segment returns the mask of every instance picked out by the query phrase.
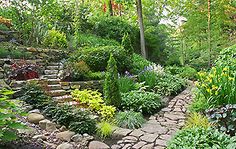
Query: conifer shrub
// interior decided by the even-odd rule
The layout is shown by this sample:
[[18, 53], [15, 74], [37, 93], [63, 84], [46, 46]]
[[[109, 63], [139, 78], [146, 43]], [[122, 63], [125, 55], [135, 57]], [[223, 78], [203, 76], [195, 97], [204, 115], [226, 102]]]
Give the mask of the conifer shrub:
[[116, 63], [116, 61], [112, 54], [110, 54], [110, 57], [108, 62], [106, 76], [105, 75], [104, 90], [104, 94], [106, 103], [110, 105], [114, 105], [115, 107], [119, 108], [121, 104], [121, 96], [119, 88], [118, 77], [118, 73]]

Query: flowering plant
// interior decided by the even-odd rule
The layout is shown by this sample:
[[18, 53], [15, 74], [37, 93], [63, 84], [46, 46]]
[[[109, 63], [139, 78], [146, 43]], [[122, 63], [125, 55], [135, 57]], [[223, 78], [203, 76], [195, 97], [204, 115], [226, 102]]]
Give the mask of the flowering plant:
[[213, 106], [231, 104], [235, 104], [236, 102], [236, 80], [235, 82], [236, 74], [234, 73], [228, 68], [230, 67], [221, 67], [217, 66], [219, 67], [213, 67], [211, 71], [208, 73], [203, 72], [199, 72], [198, 76], [199, 78], [199, 82], [196, 84], [198, 89], [199, 89], [199, 94], [202, 94], [203, 96], [206, 100], [208, 104]]

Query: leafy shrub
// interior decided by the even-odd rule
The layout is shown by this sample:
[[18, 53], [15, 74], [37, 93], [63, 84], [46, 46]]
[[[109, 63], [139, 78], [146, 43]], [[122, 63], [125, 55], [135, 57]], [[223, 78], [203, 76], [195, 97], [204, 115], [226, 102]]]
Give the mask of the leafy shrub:
[[102, 138], [103, 138], [103, 139], [111, 136], [113, 131], [113, 126], [109, 123], [104, 121], [99, 123], [98, 124], [97, 134]]
[[51, 48], [65, 48], [67, 45], [67, 41], [65, 33], [57, 31], [58, 30], [49, 30], [43, 42], [44, 45]]
[[61, 125], [63, 125], [67, 127], [73, 131], [77, 133], [83, 134], [84, 133], [93, 134], [96, 130], [96, 121], [90, 117], [90, 113], [86, 111], [82, 111], [79, 109], [69, 106], [63, 105], [63, 106], [51, 104], [44, 108], [44, 112], [46, 115], [47, 116], [53, 118], [54, 120], [55, 121]]
[[118, 73], [116, 63], [116, 61], [112, 54], [111, 54], [108, 62], [106, 76], [105, 75], [104, 88], [104, 94], [105, 100], [108, 105], [113, 105], [118, 108], [120, 107], [121, 103], [121, 96], [119, 88], [118, 79]]
[[114, 116], [116, 109], [115, 107], [111, 106], [106, 106], [102, 98], [102, 94], [97, 91], [87, 90], [83, 90], [81, 91], [77, 89], [71, 92], [72, 95], [74, 100], [79, 101], [81, 105], [85, 105], [84, 106], [89, 108], [91, 111], [96, 112], [101, 115], [101, 119], [105, 120], [109, 120]]
[[126, 112], [121, 112], [117, 113], [116, 117], [116, 121], [118, 126], [123, 128], [134, 129], [140, 128], [145, 122], [146, 120], [144, 119], [142, 114], [138, 112], [128, 111], [124, 111]]
[[92, 18], [92, 21], [96, 23], [93, 24], [95, 24], [92, 32], [97, 35], [104, 38], [113, 39], [121, 43], [124, 34], [127, 33], [129, 34], [133, 45], [134, 44], [135, 44], [138, 37], [138, 29], [135, 27], [134, 27], [127, 22], [123, 20], [119, 17], [109, 17], [106, 16], [102, 17]]
[[1, 142], [6, 141], [11, 141], [17, 139], [16, 129], [19, 129], [25, 128], [27, 127], [22, 124], [23, 123], [17, 122], [17, 116], [24, 114], [21, 112], [19, 105], [17, 105], [16, 101], [13, 101], [9, 99], [9, 95], [10, 96], [15, 92], [13, 92], [9, 90], [2, 89], [1, 91], [0, 89], [0, 118], [1, 116], [0, 121], [1, 124], [0, 129], [0, 140]]
[[126, 93], [122, 93], [122, 100], [121, 105], [124, 110], [132, 110], [136, 112], [140, 112], [144, 114], [152, 114], [156, 112], [161, 106], [162, 104], [160, 98], [161, 98], [160, 95], [156, 94], [152, 92], [133, 91]]
[[73, 43], [75, 48], [80, 47], [92, 47], [109, 46], [117, 46], [121, 45], [116, 41], [111, 39], [106, 39], [99, 37], [95, 35], [89, 34], [78, 33], [78, 35], [74, 37], [74, 43]]
[[215, 63], [216, 63], [217, 66], [226, 67], [230, 67], [231, 70], [235, 71], [236, 69], [236, 45], [233, 45], [233, 46], [226, 48], [221, 51], [219, 56]]
[[118, 80], [120, 92], [122, 93], [126, 93], [130, 91], [138, 89], [137, 88], [137, 86], [133, 78], [127, 77], [129, 76], [123, 76], [125, 77], [120, 77]]
[[161, 95], [169, 96], [170, 95], [175, 95], [181, 91], [186, 85], [186, 84], [185, 80], [176, 76], [168, 74], [167, 72], [166, 74], [162, 75], [157, 75], [157, 78], [155, 83], [155, 87], [153, 89], [155, 92]]
[[9, 73], [9, 77], [10, 79], [19, 80], [27, 80], [32, 79], [39, 78], [39, 66], [34, 64], [26, 63], [26, 61], [23, 61], [19, 63], [15, 63], [11, 65], [11, 69], [12, 68], [10, 75]]
[[134, 53], [132, 56], [132, 71], [134, 74], [138, 74], [144, 70], [145, 68], [146, 67], [153, 64], [153, 63], [145, 59], [141, 56], [137, 54]]
[[199, 82], [197, 85], [198, 90], [200, 95], [201, 93], [206, 100], [208, 104], [214, 107], [214, 106], [230, 104], [234, 104], [236, 103], [235, 98], [236, 100], [236, 87], [235, 89], [236, 84], [235, 77], [236, 79], [236, 74], [232, 74], [234, 73], [227, 67], [213, 67], [211, 71], [208, 73], [200, 72], [199, 75]]
[[32, 57], [32, 54], [23, 50], [18, 49], [16, 48], [12, 48], [14, 47], [8, 48], [0, 47], [0, 58], [8, 58], [17, 59], [21, 59], [25, 58], [23, 59], [28, 59]]
[[45, 91], [44, 93], [42, 86], [36, 81], [29, 81], [31, 82], [27, 82], [27, 84], [22, 87], [21, 90], [22, 95], [19, 98], [28, 104], [33, 106], [33, 108], [38, 109], [42, 109], [49, 104], [51, 100], [49, 96], [45, 95]]
[[131, 56], [134, 52], [134, 48], [133, 48], [129, 34], [125, 33], [127, 34], [124, 34], [123, 38], [122, 36], [122, 40], [121, 45], [126, 49], [128, 54]]
[[[192, 102], [189, 106], [190, 107], [188, 107], [191, 112], [202, 112], [207, 109], [211, 107], [211, 106], [207, 101], [203, 95], [199, 93], [195, 93], [195, 94], [194, 98]], [[198, 90], [195, 92], [199, 92]]]
[[168, 144], [168, 145], [167, 149], [186, 149], [184, 148], [193, 149], [232, 149], [232, 147], [234, 144], [235, 145], [236, 138], [229, 138], [231, 137], [214, 129], [210, 128], [206, 129], [201, 127], [195, 127], [193, 128], [183, 129], [176, 134]]
[[196, 80], [197, 76], [196, 73], [197, 75], [197, 71], [193, 68], [189, 66], [182, 67], [172, 66], [168, 66], [167, 68], [166, 66], [166, 71], [171, 73], [173, 75], [179, 75], [180, 77], [192, 80]]
[[216, 126], [219, 130], [231, 135], [232, 136], [234, 136], [236, 133], [236, 106], [235, 104], [233, 105], [227, 105], [220, 108], [214, 109], [208, 109], [206, 112], [207, 115], [213, 124], [216, 124], [213, 126]]
[[93, 72], [89, 71], [86, 75], [85, 73], [85, 79], [88, 80], [101, 80], [105, 78], [105, 73], [103, 72]]
[[195, 113], [191, 113], [188, 117], [185, 123], [185, 128], [189, 128], [200, 127], [206, 128], [206, 129], [212, 126], [213, 125], [209, 122], [207, 117], [203, 115], [202, 115], [199, 113], [193, 112]]
[[128, 64], [131, 64], [130, 59], [130, 58], [124, 48], [120, 46], [102, 46], [98, 47], [85, 47], [80, 49], [71, 55], [70, 61], [81, 61], [83, 60], [89, 66], [92, 71], [104, 71], [106, 67], [111, 53], [113, 54], [117, 61], [117, 66], [120, 72], [125, 72], [123, 71], [129, 70], [130, 65]]
[[145, 82], [145, 85], [147, 85], [149, 89], [150, 90], [154, 88], [156, 84], [158, 75], [153, 71], [146, 71], [146, 70], [142, 72], [138, 75], [139, 82]]

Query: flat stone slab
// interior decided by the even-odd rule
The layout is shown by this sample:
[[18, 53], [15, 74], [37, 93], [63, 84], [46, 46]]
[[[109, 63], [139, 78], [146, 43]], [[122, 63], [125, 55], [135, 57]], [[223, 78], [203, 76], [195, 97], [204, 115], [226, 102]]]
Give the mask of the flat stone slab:
[[155, 142], [155, 141], [159, 135], [157, 134], [144, 134], [144, 135], [140, 137], [140, 140], [151, 143]]
[[89, 149], [110, 149], [110, 147], [106, 144], [102, 142], [98, 141], [93, 141], [89, 143]]
[[153, 134], [154, 133], [163, 134], [167, 133], [168, 129], [164, 127], [163, 128], [160, 124], [156, 123], [158, 124], [145, 124], [141, 130], [147, 133], [149, 133]]
[[134, 129], [132, 133], [130, 133], [130, 136], [140, 137], [141, 136], [145, 133], [139, 129], [135, 129], [135, 131]]
[[113, 136], [123, 136], [121, 137], [126, 136], [128, 135], [128, 134], [132, 132], [132, 130], [128, 129], [120, 128], [118, 128], [114, 131]]
[[134, 149], [139, 149], [148, 143], [145, 143], [147, 142], [141, 141], [139, 142], [132, 147]]

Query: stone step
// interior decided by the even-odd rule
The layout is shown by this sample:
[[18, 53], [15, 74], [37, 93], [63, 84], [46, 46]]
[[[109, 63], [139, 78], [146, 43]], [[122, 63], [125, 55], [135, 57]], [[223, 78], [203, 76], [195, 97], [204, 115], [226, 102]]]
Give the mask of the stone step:
[[40, 78], [47, 79], [57, 79], [59, 77], [57, 75], [53, 74], [51, 75], [44, 75]]
[[56, 74], [57, 75], [58, 74], [58, 70], [46, 70], [43, 72], [47, 75], [51, 75]]
[[72, 96], [70, 95], [64, 95], [62, 96], [57, 96], [52, 98], [53, 100], [59, 102], [63, 102], [72, 100]]
[[26, 81], [13, 81], [10, 86], [10, 87], [15, 88], [19, 88], [26, 84]]
[[53, 85], [48, 85], [49, 90], [58, 90], [62, 89], [61, 85], [59, 84], [55, 84]]
[[66, 95], [66, 91], [64, 90], [51, 90], [53, 91], [49, 91], [49, 95], [53, 97], [61, 96]]
[[60, 64], [61, 63], [56, 63], [52, 62], [47, 65], [49, 66], [59, 66]]
[[48, 79], [48, 85], [51, 85], [60, 84], [60, 79]]
[[52, 66], [50, 65], [45, 68], [48, 70], [58, 70], [59, 68], [59, 66]]

